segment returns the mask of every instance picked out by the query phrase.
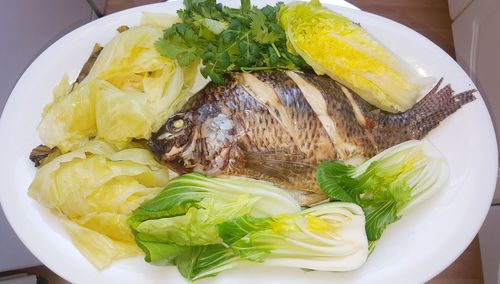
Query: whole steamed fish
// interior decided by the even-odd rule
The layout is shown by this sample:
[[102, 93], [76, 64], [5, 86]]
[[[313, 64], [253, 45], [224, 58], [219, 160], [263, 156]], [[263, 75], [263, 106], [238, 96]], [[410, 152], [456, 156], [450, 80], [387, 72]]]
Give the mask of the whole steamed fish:
[[439, 83], [420, 101], [411, 109], [403, 113], [395, 114], [380, 110], [370, 105], [349, 89], [326, 76], [290, 71], [271, 71], [254, 73], [234, 73], [229, 75], [224, 85], [209, 84], [189, 100], [179, 113], [171, 117], [152, 137], [149, 144], [157, 159], [179, 174], [195, 171], [208, 175], [239, 175], [268, 181], [287, 189], [304, 206], [327, 198], [321, 192], [315, 180], [315, 167], [323, 161], [340, 159], [346, 161], [369, 158], [392, 146], [411, 139], [421, 139], [444, 119], [465, 104], [475, 99], [472, 90], [453, 96], [453, 91], [449, 85], [439, 89]]

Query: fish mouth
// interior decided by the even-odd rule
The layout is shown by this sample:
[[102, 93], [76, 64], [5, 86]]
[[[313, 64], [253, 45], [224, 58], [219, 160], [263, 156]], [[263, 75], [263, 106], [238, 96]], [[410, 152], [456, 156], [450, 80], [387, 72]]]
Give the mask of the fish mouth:
[[[172, 133], [172, 132], [163, 130], [169, 128], [164, 125], [160, 129], [159, 131], [153, 133], [149, 140], [147, 142], [148, 148], [158, 162], [169, 167], [179, 168], [184, 165], [183, 158], [182, 157], [186, 147], [192, 142], [192, 129], [189, 124], [180, 131]], [[180, 170], [176, 170], [176, 172], [180, 172]]]
[[174, 155], [168, 155], [176, 147], [170, 143], [163, 142], [158, 139], [158, 135], [154, 135], [147, 143], [148, 147], [156, 160], [161, 164], [167, 167], [168, 169], [173, 171], [179, 175], [186, 174], [192, 171], [187, 169], [182, 160], [178, 154]]
[[153, 154], [156, 160], [162, 163], [166, 162], [164, 161], [167, 156], [166, 154], [170, 152], [172, 147], [173, 147], [173, 141], [164, 136], [169, 132], [160, 131], [158, 131], [153, 133], [151, 137], [148, 141], [147, 143], [148, 147]]
[[156, 137], [153, 136], [150, 140], [147, 141], [147, 144], [149, 149], [154, 156], [154, 157], [157, 161], [162, 162], [162, 160], [161, 158], [165, 150], [165, 145], [161, 145], [161, 144], [157, 142]]

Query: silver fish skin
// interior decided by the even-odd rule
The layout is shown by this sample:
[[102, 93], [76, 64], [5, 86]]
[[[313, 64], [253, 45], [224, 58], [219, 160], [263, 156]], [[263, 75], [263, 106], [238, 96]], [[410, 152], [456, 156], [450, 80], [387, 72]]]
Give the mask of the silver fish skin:
[[323, 161], [334, 160], [354, 161], [367, 159], [392, 146], [408, 140], [420, 139], [463, 105], [474, 100], [473, 89], [454, 96], [450, 85], [440, 88], [441, 81], [421, 100], [411, 109], [403, 113], [393, 114], [373, 107], [349, 89], [326, 76], [300, 72], [276, 70], [252, 73], [233, 73], [228, 75], [224, 85], [210, 83], [186, 103], [180, 112], [170, 118], [150, 139], [149, 146], [159, 161], [179, 174], [195, 171], [211, 176], [234, 175], [264, 180], [275, 184], [287, 190], [303, 205], [313, 204], [326, 198], [315, 181], [315, 167]]

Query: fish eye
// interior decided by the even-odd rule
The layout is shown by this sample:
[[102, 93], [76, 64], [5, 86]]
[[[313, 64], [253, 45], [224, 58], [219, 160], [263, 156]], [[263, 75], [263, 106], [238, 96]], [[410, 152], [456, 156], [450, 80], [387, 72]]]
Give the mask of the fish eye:
[[184, 125], [184, 120], [182, 119], [178, 119], [174, 121], [172, 125], [172, 128], [175, 129], [179, 129], [183, 127]]
[[167, 121], [166, 126], [166, 130], [173, 133], [178, 132], [184, 128], [185, 124], [186, 124], [182, 114], [178, 114], [173, 116]]

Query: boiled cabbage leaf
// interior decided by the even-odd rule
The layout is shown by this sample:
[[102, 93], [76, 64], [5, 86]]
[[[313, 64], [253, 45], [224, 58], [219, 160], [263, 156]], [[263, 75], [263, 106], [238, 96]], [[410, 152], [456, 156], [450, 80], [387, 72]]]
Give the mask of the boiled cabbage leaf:
[[434, 79], [419, 77], [416, 71], [386, 48], [359, 25], [351, 20], [322, 6], [318, 0], [313, 0], [309, 3], [298, 2], [289, 4], [281, 8], [278, 14], [279, 23], [286, 32], [289, 50], [300, 55], [318, 74], [326, 74], [335, 80], [350, 88], [371, 104], [381, 109], [392, 112], [402, 112], [412, 107]]
[[140, 249], [132, 242], [126, 242], [112, 239], [112, 238], [95, 230], [89, 229], [75, 222], [70, 221], [66, 219], [62, 219], [62, 223], [67, 231], [76, 247], [78, 248], [82, 255], [91, 261], [96, 268], [101, 269], [107, 266], [113, 260], [134, 256], [140, 254]]
[[166, 14], [164, 13], [147, 12], [143, 12], [140, 25], [142, 26], [145, 25], [155, 26], [160, 27], [163, 29], [169, 28], [171, 26], [182, 21], [181, 20], [177, 15]]
[[98, 268], [102, 268], [119, 258], [140, 254], [126, 220], [142, 203], [155, 197], [168, 182], [168, 171], [156, 162], [148, 150], [133, 144], [122, 150], [110, 144], [100, 140], [93, 140], [86, 143], [80, 148], [71, 152], [61, 155], [39, 168], [27, 194], [60, 216], [73, 241], [79, 250]]
[[42, 115], [42, 119], [38, 127], [38, 131], [41, 139], [46, 146], [52, 147], [56, 146], [61, 150], [65, 152], [73, 148], [77, 148], [80, 143], [88, 141], [89, 137], [95, 136], [97, 130], [96, 126], [95, 107], [95, 96], [92, 83], [76, 87], [72, 90], [68, 76], [64, 76], [60, 83], [55, 88], [53, 92], [54, 97], [52, 102], [46, 106]]
[[[197, 69], [192, 67], [181, 69], [175, 61], [162, 56], [156, 51], [154, 44], [163, 34], [161, 25], [169, 24], [169, 18], [162, 22], [160, 15], [148, 14], [144, 25], [133, 27], [115, 36], [100, 53], [89, 73], [82, 82], [69, 85], [67, 75], [54, 90], [54, 100], [45, 108], [39, 128], [39, 132], [42, 142], [51, 148], [57, 146], [63, 153], [75, 149], [92, 137], [96, 137], [122, 148], [134, 139], [148, 139], [153, 131], [158, 130], [165, 121], [191, 96], [190, 89], [193, 83], [192, 74]], [[183, 80], [186, 74], [188, 81]]]

